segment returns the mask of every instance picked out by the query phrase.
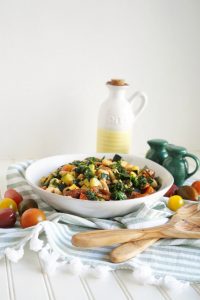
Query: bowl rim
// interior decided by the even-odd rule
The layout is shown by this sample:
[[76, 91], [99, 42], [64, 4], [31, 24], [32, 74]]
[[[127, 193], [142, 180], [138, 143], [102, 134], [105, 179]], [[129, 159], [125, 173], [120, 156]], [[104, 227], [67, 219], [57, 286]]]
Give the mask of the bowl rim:
[[[46, 193], [44, 194], [50, 193], [52, 197], [56, 199], [58, 197], [65, 198], [65, 200], [74, 200], [82, 203], [83, 201], [83, 200], [77, 198], [73, 198], [69, 196], [60, 195], [52, 193], [49, 192], [42, 189], [36, 184], [32, 182], [27, 178], [31, 168], [36, 164], [42, 161], [64, 157], [77, 156], [83, 156], [87, 157], [96, 155], [97, 156], [113, 156], [117, 153], [112, 153], [91, 152], [89, 153], [79, 153], [61, 154], [44, 157], [40, 159], [33, 161], [27, 168], [25, 172], [25, 178], [29, 185], [40, 192], [41, 193]], [[168, 192], [167, 191], [173, 184], [174, 183], [174, 179], [170, 172], [165, 168], [157, 163], [145, 157], [138, 156], [133, 154], [130, 154], [118, 153], [121, 156], [129, 157], [131, 158], [132, 157], [136, 159], [148, 161], [163, 171], [168, 175], [169, 181], [168, 185], [166, 188], [165, 186], [160, 188], [159, 190], [152, 194], [146, 195], [148, 196], [141, 197], [141, 199], [152, 198], [153, 198], [155, 194], [164, 191]], [[124, 203], [129, 203], [136, 199], [137, 198], [134, 198], [130, 199], [126, 199], [122, 201], [113, 200], [105, 201], [100, 201], [84, 200], [84, 204], [85, 203], [103, 203], [105, 206], [105, 203]]]

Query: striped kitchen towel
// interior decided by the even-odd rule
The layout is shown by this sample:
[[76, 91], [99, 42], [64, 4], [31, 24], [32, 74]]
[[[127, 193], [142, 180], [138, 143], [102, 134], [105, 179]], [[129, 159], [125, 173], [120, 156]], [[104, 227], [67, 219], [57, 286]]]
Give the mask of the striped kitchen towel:
[[24, 199], [32, 198], [36, 200], [40, 208], [45, 211], [48, 220], [41, 223], [31, 228], [21, 229], [18, 223], [15, 228], [7, 229], [0, 229], [0, 256], [6, 255], [11, 260], [16, 262], [23, 256], [25, 243], [29, 242], [31, 250], [38, 251], [44, 266], [48, 272], [54, 271], [56, 267], [65, 264], [69, 271], [77, 273], [84, 270], [92, 270], [99, 276], [106, 273], [107, 270], [126, 269], [133, 270], [134, 277], [145, 279], [147, 283], [160, 284], [161, 280], [171, 280], [174, 276], [177, 280], [196, 282], [200, 282], [200, 240], [196, 239], [165, 239], [157, 242], [142, 253], [124, 263], [113, 264], [109, 261], [108, 254], [114, 247], [106, 247], [91, 249], [82, 249], [74, 247], [71, 243], [72, 236], [76, 233], [94, 229], [142, 228], [164, 224], [173, 213], [166, 207], [164, 198], [152, 205], [141, 205], [140, 209], [125, 216], [112, 219], [83, 218], [70, 214], [57, 212], [40, 199], [33, 191], [27, 183], [24, 176], [26, 169], [33, 161], [26, 161], [21, 163], [9, 166], [7, 174], [7, 184], [8, 188], [13, 188], [22, 194]]

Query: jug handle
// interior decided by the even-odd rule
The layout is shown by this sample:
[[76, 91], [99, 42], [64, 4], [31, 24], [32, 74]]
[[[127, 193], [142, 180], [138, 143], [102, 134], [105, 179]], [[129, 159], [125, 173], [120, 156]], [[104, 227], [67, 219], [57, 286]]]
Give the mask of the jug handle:
[[147, 104], [148, 100], [147, 101], [147, 96], [142, 92], [138, 91], [136, 92], [132, 95], [129, 97], [128, 102], [132, 104], [135, 98], [136, 99], [137, 97], [140, 98], [140, 103], [139, 107], [135, 110], [134, 111], [134, 115], [136, 119], [142, 112], [145, 108]]
[[195, 173], [198, 169], [200, 165], [200, 160], [194, 155], [189, 153], [185, 153], [187, 154], [183, 155], [183, 157], [189, 157], [193, 159], [195, 161], [196, 165], [194, 170], [186, 175], [186, 179], [190, 177], [194, 174], [195, 174]]

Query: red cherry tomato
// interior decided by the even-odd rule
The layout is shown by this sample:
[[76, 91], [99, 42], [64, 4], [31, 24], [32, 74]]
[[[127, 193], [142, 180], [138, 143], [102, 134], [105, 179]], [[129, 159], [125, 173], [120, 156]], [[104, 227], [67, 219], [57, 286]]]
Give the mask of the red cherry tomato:
[[5, 198], [1, 200], [0, 203], [0, 210], [6, 208], [10, 208], [14, 210], [16, 213], [17, 211], [17, 205], [15, 201], [9, 198]]
[[20, 223], [23, 228], [25, 228], [33, 226], [37, 224], [42, 221], [46, 220], [46, 216], [45, 216], [44, 212], [36, 208], [31, 208], [27, 210], [22, 214], [22, 215], [20, 219]]
[[178, 187], [174, 184], [173, 184], [170, 189], [166, 192], [165, 196], [167, 197], [171, 197], [171, 196], [175, 195], [175, 194], [178, 189]]
[[10, 228], [14, 226], [16, 221], [16, 214], [14, 210], [10, 208], [5, 208], [0, 210], [0, 228]]
[[15, 201], [18, 206], [19, 204], [23, 199], [23, 198], [16, 190], [12, 189], [9, 189], [5, 192], [4, 197], [6, 198], [10, 198]]

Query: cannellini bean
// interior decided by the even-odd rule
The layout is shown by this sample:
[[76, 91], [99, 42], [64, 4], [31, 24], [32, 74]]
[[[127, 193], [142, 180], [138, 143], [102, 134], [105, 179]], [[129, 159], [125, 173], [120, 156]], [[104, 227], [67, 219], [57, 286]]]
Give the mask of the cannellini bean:
[[63, 193], [57, 188], [49, 186], [49, 187], [45, 190], [50, 192], [53, 193], [60, 195]]

